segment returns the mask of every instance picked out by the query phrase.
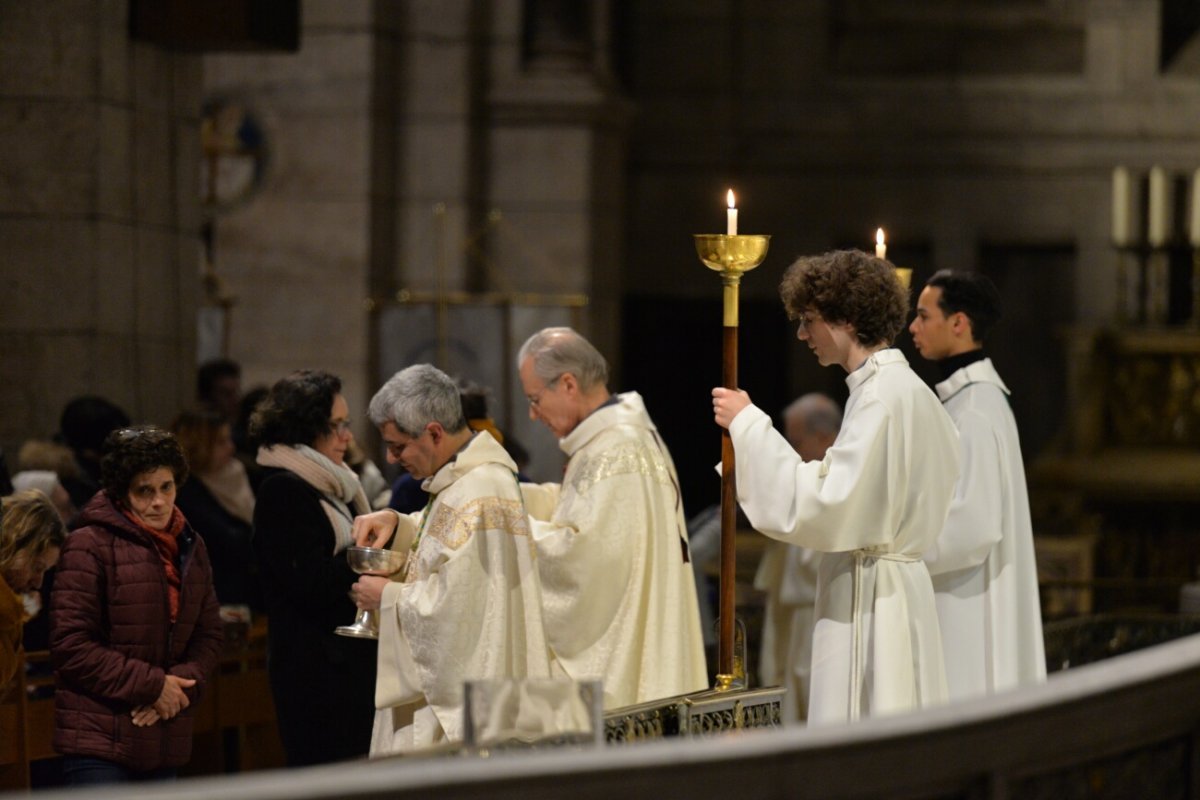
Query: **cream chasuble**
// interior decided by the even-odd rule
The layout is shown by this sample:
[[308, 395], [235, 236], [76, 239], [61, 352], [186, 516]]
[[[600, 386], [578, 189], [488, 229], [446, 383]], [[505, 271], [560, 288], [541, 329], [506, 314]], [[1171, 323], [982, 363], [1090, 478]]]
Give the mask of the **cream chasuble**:
[[850, 390], [841, 431], [822, 461], [804, 462], [761, 410], [751, 404], [734, 418], [730, 429], [735, 449], [738, 498], [754, 528], [773, 538], [822, 552], [816, 597], [808, 723], [823, 724], [909, 710], [944, 702], [947, 693], [940, 637], [931, 581], [921, 555], [933, 544], [945, 521], [958, 472], [958, 442], [953, 424], [930, 389], [912, 372], [900, 351], [886, 348], [873, 354], [846, 379]]
[[963, 366], [935, 388], [960, 432], [961, 473], [945, 527], [935, 546], [924, 555], [933, 579], [945, 653], [950, 698], [958, 700], [1045, 681], [1046, 669], [1038, 587], [1028, 497], [1016, 423], [1006, 396], [1009, 392], [988, 358]]
[[687, 536], [674, 466], [637, 392], [618, 395], [618, 401], [595, 410], [559, 443], [569, 458], [563, 484], [524, 485], [537, 552], [547, 638], [553, 652], [568, 675], [576, 679], [600, 679], [604, 682], [605, 708], [609, 709], [708, 688], [695, 585], [691, 565], [685, 558]]
[[549, 677], [549, 655], [544, 636], [534, 550], [512, 460], [491, 435], [485, 432], [476, 434], [462, 451], [422, 485], [434, 498], [424, 512], [403, 516], [392, 545], [397, 548], [417, 539], [402, 581], [386, 585], [381, 605], [376, 696], [377, 710], [371, 746], [371, 756], [423, 748], [443, 740], [459, 741], [462, 737], [463, 682], [471, 679]]

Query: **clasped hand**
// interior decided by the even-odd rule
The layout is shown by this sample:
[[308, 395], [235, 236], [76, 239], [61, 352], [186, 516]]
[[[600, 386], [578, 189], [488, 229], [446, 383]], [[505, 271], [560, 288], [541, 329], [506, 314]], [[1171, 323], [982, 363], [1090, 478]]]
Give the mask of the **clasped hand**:
[[136, 707], [131, 713], [133, 722], [136, 726], [141, 727], [152, 725], [161, 720], [169, 720], [191, 704], [184, 690], [197, 684], [195, 680], [168, 674], [165, 678], [163, 687], [159, 697], [152, 705]]

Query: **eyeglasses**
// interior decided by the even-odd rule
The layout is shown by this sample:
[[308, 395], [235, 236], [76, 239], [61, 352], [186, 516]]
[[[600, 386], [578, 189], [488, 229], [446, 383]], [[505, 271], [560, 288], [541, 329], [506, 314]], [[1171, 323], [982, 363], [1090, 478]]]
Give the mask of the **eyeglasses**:
[[530, 406], [535, 408], [539, 407], [543, 395], [553, 387], [562, 376], [561, 374], [546, 382], [541, 390], [533, 394], [526, 395]]
[[352, 422], [349, 418], [344, 420], [329, 420], [330, 431], [336, 435], [344, 435], [350, 431]]

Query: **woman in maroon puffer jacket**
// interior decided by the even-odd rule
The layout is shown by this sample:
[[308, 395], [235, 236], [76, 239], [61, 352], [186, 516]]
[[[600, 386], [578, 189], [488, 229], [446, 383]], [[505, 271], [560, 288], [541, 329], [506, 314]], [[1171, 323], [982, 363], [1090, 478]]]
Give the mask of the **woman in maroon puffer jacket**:
[[63, 770], [69, 784], [84, 784], [169, 778], [190, 758], [192, 739], [191, 705], [196, 701], [219, 658], [222, 630], [206, 548], [174, 504], [176, 488], [188, 475], [181, 447], [170, 433], [149, 426], [122, 429], [109, 434], [101, 467], [101, 489], [82, 510], [77, 525], [63, 547], [51, 599], [51, 654], [57, 677], [54, 747], [65, 756]]

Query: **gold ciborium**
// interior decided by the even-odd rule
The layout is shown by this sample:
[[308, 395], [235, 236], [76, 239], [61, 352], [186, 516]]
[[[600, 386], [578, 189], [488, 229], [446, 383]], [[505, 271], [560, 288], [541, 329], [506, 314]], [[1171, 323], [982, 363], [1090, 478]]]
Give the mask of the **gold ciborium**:
[[899, 281], [906, 290], [911, 289], [912, 269], [899, 267], [894, 267], [894, 271]]
[[[767, 253], [770, 235], [695, 234], [694, 238], [697, 255], [707, 267], [721, 274], [724, 300], [723, 385], [727, 389], [737, 389], [737, 365], [738, 295], [741, 276], [761, 264]], [[733, 688], [737, 679], [744, 679], [735, 666], [735, 604], [736, 500], [733, 447], [729, 432], [722, 430], [721, 552], [719, 632], [717, 690]]]

